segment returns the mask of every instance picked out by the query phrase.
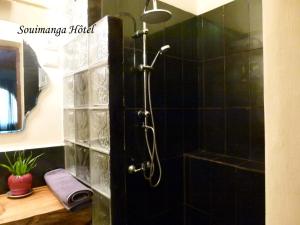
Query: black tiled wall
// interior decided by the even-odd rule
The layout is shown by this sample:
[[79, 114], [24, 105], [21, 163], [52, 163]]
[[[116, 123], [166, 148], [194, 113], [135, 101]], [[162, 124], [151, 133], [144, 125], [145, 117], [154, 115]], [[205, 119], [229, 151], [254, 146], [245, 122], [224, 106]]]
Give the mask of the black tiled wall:
[[[129, 175], [125, 169], [132, 163], [137, 165], [146, 159], [147, 151], [145, 147], [144, 133], [136, 113], [143, 107], [143, 75], [133, 67], [135, 55], [137, 65], [142, 63], [141, 39], [134, 42], [131, 37], [134, 32], [134, 21], [123, 12], [129, 13], [136, 21], [137, 29], [141, 28], [140, 16], [144, 8], [144, 1], [136, 0], [102, 0], [101, 15], [114, 15], [123, 18], [124, 44], [123, 87], [124, 99], [123, 107], [124, 111], [123, 123], [119, 127], [124, 129], [125, 168], [124, 175], [125, 179], [124, 192], [126, 196], [126, 220], [128, 225], [140, 224], [151, 225], [158, 224], [183, 225], [185, 220], [186, 224], [219, 224], [223, 221], [230, 221], [232, 214], [225, 215], [219, 210], [225, 206], [230, 206], [231, 211], [236, 209], [236, 202], [232, 203], [239, 191], [230, 191], [231, 185], [216, 176], [206, 175], [200, 162], [199, 166], [193, 166], [193, 173], [202, 181], [191, 185], [204, 187], [207, 182], [220, 186], [220, 195], [215, 194], [214, 206], [203, 191], [198, 200], [195, 196], [193, 207], [185, 207], [184, 195], [189, 194], [189, 190], [184, 191], [183, 155], [202, 149], [206, 151], [248, 160], [264, 162], [263, 82], [261, 4], [261, 0], [238, 0], [199, 16], [195, 16], [159, 1], [159, 7], [170, 10], [173, 14], [172, 19], [164, 24], [149, 25], [148, 46], [149, 63], [162, 45], [168, 44], [172, 47], [166, 54], [158, 59], [151, 77], [152, 99], [157, 130], [158, 148], [163, 167], [162, 184], [157, 189], [150, 188], [141, 174]], [[207, 170], [231, 177], [231, 183], [236, 183], [238, 171], [229, 167], [223, 167], [208, 163]], [[208, 208], [199, 211], [197, 204], [206, 204]], [[225, 198], [228, 202], [217, 202], [227, 193], [231, 196]], [[239, 213], [234, 212], [234, 221], [238, 220]], [[207, 214], [220, 216], [212, 218]], [[217, 211], [212, 214], [209, 209]], [[262, 188], [257, 193], [263, 193]], [[236, 186], [234, 190], [240, 190]]]
[[[33, 169], [32, 173], [33, 177], [33, 187], [36, 187], [45, 185], [44, 176], [45, 173], [51, 170], [59, 168], [64, 168], [64, 147], [62, 146], [58, 146], [56, 147], [52, 147], [35, 149], [31, 149], [25, 150], [25, 154], [30, 154], [31, 151], [33, 155], [44, 154], [42, 157], [40, 157], [37, 163], [37, 167]], [[10, 174], [8, 171], [1, 167], [0, 168], [0, 194], [2, 194], [8, 191], [7, 180], [7, 179]], [[7, 163], [6, 159], [5, 154], [6, 153], [2, 152], [0, 154], [0, 162], [3, 163]], [[12, 152], [7, 152], [8, 155], [11, 159], [16, 151], [10, 151]]]
[[264, 181], [264, 171], [253, 171], [248, 168], [241, 165], [237, 166], [229, 163], [224, 164], [219, 160], [210, 158], [210, 160], [195, 157], [186, 156], [185, 161], [185, 166], [186, 170], [185, 177], [185, 190], [186, 194], [185, 203], [185, 217], [186, 225], [254, 225], [265, 225], [264, 216], [264, 192], [265, 188]]

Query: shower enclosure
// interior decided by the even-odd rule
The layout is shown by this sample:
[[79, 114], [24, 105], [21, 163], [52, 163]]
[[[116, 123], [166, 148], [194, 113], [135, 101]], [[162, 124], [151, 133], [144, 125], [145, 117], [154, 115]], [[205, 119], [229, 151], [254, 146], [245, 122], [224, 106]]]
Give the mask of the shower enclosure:
[[[96, 188], [94, 204], [99, 206], [94, 212], [94, 224], [98, 224], [127, 225], [251, 225], [264, 225], [264, 158], [263, 57], [263, 50], [260, 0], [237, 0], [201, 15], [195, 15], [159, 1], [127, 0], [103, 0], [101, 4], [101, 16], [114, 15], [123, 20], [113, 19], [114, 23], [108, 26], [108, 78], [108, 96], [109, 104], [105, 107], [110, 123], [104, 123], [103, 127], [109, 126], [109, 143], [98, 135], [88, 134], [90, 142], [84, 142], [84, 136], [80, 128], [75, 136], [79, 141], [70, 146], [84, 146], [89, 154], [91, 165], [102, 165], [97, 163], [96, 157], [92, 154], [94, 139], [109, 146], [109, 151], [100, 152], [109, 159], [109, 188], [101, 192], [101, 180]], [[70, 115], [80, 118], [86, 113], [102, 109], [87, 106], [70, 108]], [[168, 17], [169, 13], [156, 14], [160, 8], [172, 12], [172, 17], [161, 24], [151, 20]], [[105, 115], [98, 120], [100, 114], [90, 117], [89, 126], [103, 123]], [[91, 166], [91, 175], [96, 177], [106, 169], [101, 166], [93, 170]], [[144, 178], [143, 171], [149, 176], [153, 173], [152, 187]], [[159, 171], [157, 155], [160, 161], [162, 176], [158, 185]], [[85, 127], [81, 118], [76, 127]], [[86, 165], [84, 160], [77, 159], [78, 165]], [[93, 49], [102, 52], [105, 46]], [[74, 87], [81, 89], [83, 81]], [[149, 64], [150, 59], [154, 59], [155, 64]], [[110, 198], [105, 197], [106, 192], [110, 192]], [[82, 73], [79, 77], [90, 77]], [[148, 150], [147, 141], [150, 147], [150, 155]], [[94, 17], [88, 21], [97, 21]], [[136, 28], [143, 28], [138, 33]], [[79, 173], [80, 177], [84, 178], [83, 173]], [[97, 14], [89, 13], [90, 17]], [[149, 105], [151, 96], [151, 110]]]

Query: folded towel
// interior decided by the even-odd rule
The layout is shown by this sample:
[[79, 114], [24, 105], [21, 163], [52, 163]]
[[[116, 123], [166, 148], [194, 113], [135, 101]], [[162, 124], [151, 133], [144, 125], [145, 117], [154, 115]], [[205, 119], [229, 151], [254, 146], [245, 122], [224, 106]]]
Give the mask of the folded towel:
[[49, 187], [64, 206], [68, 210], [74, 211], [87, 205], [91, 203], [91, 198], [93, 194], [92, 190], [81, 183], [73, 177], [70, 173], [63, 169], [56, 169], [46, 173], [44, 176], [46, 182]]

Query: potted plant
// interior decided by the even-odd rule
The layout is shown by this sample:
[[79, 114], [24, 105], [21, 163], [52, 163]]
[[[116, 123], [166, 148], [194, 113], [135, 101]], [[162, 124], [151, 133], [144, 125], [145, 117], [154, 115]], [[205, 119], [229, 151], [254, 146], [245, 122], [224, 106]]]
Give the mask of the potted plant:
[[36, 167], [38, 158], [44, 154], [42, 154], [38, 155], [34, 157], [33, 158], [32, 151], [28, 157], [25, 155], [24, 151], [17, 153], [15, 152], [13, 159], [12, 161], [9, 156], [5, 153], [5, 154], [8, 164], [1, 164], [0, 162], [0, 166], [8, 170], [11, 174], [8, 179], [8, 184], [10, 191], [10, 195], [15, 196], [25, 195], [31, 191], [32, 183], [32, 179], [31, 170]]

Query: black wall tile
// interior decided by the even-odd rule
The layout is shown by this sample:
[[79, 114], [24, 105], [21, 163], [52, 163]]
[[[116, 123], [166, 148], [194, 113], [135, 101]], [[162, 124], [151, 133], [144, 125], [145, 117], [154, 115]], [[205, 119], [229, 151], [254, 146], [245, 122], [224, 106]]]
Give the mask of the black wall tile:
[[250, 93], [249, 82], [249, 56], [247, 52], [246, 53], [242, 53], [230, 55], [231, 56], [226, 57], [226, 96], [227, 106], [248, 106], [249, 104]]
[[167, 44], [171, 46], [171, 47], [167, 54], [170, 55], [177, 57], [181, 57], [182, 55], [182, 44], [181, 33], [181, 26], [180, 24], [176, 24], [165, 28], [165, 44]]
[[265, 144], [264, 137], [264, 111], [261, 107], [261, 109], [252, 109], [251, 112], [251, 145], [250, 158], [253, 160], [257, 161], [264, 162], [265, 157], [264, 156], [264, 148]]
[[265, 197], [264, 198], [265, 193], [264, 176], [263, 174], [255, 173], [242, 170], [237, 170], [236, 176], [237, 196], [236, 212], [237, 218], [237, 225], [254, 225], [252, 224], [261, 225], [265, 225], [264, 217], [265, 219], [265, 205], [264, 201]]
[[164, 153], [163, 153], [165, 157], [171, 157], [178, 156], [182, 155], [183, 151], [183, 114], [182, 110], [169, 110], [167, 111], [166, 112], [166, 132], [165, 130], [166, 137], [165, 144]]
[[262, 1], [260, 0], [253, 0], [249, 1], [249, 13], [250, 19], [249, 17], [250, 23], [250, 49], [255, 49], [264, 47], [263, 46], [263, 39], [262, 16]]
[[249, 52], [249, 57], [250, 63], [249, 61], [250, 81], [250, 86], [251, 106], [254, 107], [263, 107], [264, 103], [263, 96], [263, 51], [262, 49], [258, 49]]
[[193, 17], [193, 18], [183, 22], [182, 24], [181, 22], [181, 33], [182, 37], [181, 38], [182, 42], [181, 43], [182, 53], [182, 57], [187, 59], [191, 59], [193, 60], [198, 58], [198, 49], [199, 51], [197, 44], [197, 27], [198, 19], [197, 17]]
[[205, 139], [204, 141], [205, 145], [205, 149], [212, 152], [219, 153], [224, 153], [225, 151], [225, 120], [224, 111], [222, 110], [205, 110], [204, 113], [204, 131]]
[[198, 110], [184, 110], [183, 115], [184, 113], [184, 122], [183, 120], [184, 128], [184, 151], [186, 152], [190, 151], [194, 151], [198, 149], [199, 148], [198, 144], [199, 146], [199, 114]]
[[[166, 93], [165, 95], [166, 90], [165, 75], [164, 67], [165, 65], [165, 58], [164, 56], [160, 56], [157, 60], [154, 66], [154, 68], [151, 74], [151, 89], [152, 105], [155, 109], [155, 107], [159, 107], [161, 108], [165, 107]], [[154, 56], [153, 54], [150, 61], [152, 61]], [[138, 94], [142, 95], [142, 92]]]
[[185, 203], [203, 212], [208, 213], [207, 214], [211, 212], [211, 170], [212, 164], [207, 161], [194, 159], [187, 157], [186, 162], [185, 168], [186, 186], [186, 201]]
[[199, 75], [198, 68], [200, 71], [200, 76], [201, 74], [201, 67], [200, 65], [199, 67], [197, 62], [186, 61], [183, 61], [183, 72], [182, 77], [183, 75], [184, 101], [184, 107], [189, 108], [196, 108], [202, 103], [198, 103], [203, 99], [199, 99], [198, 85], [199, 85], [201, 81], [200, 82], [198, 81]]
[[206, 60], [222, 56], [224, 56], [224, 28], [223, 7], [220, 7], [216, 9], [208, 12], [202, 15], [203, 21], [203, 41], [204, 53], [204, 57]]
[[249, 141], [250, 137], [249, 129], [250, 119], [249, 110], [241, 109], [231, 109], [227, 111], [227, 152], [228, 154], [236, 157], [249, 158], [250, 145]]
[[215, 164], [212, 168], [211, 182], [212, 188], [211, 198], [212, 219], [211, 223], [215, 225], [231, 225], [235, 223], [235, 182], [234, 184], [235, 177], [234, 168], [229, 167]]
[[224, 6], [224, 15], [225, 37], [225, 50], [227, 55], [236, 52], [244, 51], [249, 49], [250, 45], [250, 40], [249, 35], [250, 31], [249, 14], [249, 9], [248, 0], [237, 0]]
[[172, 108], [173, 107], [182, 107], [183, 103], [183, 97], [182, 76], [182, 61], [178, 59], [167, 57], [166, 58], [165, 64], [166, 72], [166, 107]]
[[204, 63], [204, 88], [205, 94], [204, 92], [205, 99], [204, 103], [205, 107], [224, 107], [224, 58], [208, 61]]
[[210, 225], [210, 215], [208, 215], [196, 210], [189, 207], [186, 207], [186, 218], [185, 225]]

